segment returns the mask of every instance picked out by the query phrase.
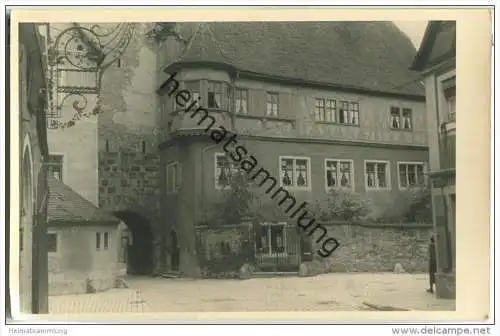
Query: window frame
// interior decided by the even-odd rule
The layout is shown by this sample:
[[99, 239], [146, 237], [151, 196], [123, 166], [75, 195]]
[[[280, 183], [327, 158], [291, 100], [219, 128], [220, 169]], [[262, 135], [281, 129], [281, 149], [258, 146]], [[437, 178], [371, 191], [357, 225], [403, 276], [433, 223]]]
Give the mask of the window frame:
[[103, 232], [103, 250], [108, 250], [109, 248], [109, 232], [105, 231], [107, 232]]
[[[350, 159], [341, 159], [329, 158], [325, 158], [324, 161], [324, 180], [325, 190], [328, 192], [334, 189], [346, 189], [350, 190], [355, 191], [355, 184], [354, 177], [355, 179], [354, 167], [354, 160]], [[329, 187], [328, 184], [327, 172], [328, 162], [336, 162], [337, 164], [337, 181], [339, 180], [338, 178], [340, 173], [340, 169], [339, 167], [341, 162], [349, 162], [350, 164], [351, 169], [350, 174], [350, 179], [351, 183], [350, 187], [344, 187], [339, 185], [334, 187]]]
[[[279, 186], [287, 189], [288, 190], [299, 190], [297, 191], [304, 190], [309, 191], [312, 189], [311, 170], [311, 158], [303, 156], [297, 156], [283, 155], [278, 157]], [[292, 169], [294, 175], [296, 170], [296, 160], [306, 160], [307, 164], [307, 186], [296, 186], [296, 180], [295, 175], [293, 177], [292, 181], [292, 185], [287, 186], [283, 184], [281, 175], [282, 171], [281, 172], [282, 166], [282, 159], [289, 159], [293, 160]]]
[[[266, 106], [265, 115], [266, 117], [277, 118], [279, 117], [280, 108], [279, 107], [280, 104], [279, 99], [279, 93], [277, 92], [271, 91], [267, 91], [266, 94]], [[276, 104], [273, 104], [273, 102], [272, 97], [276, 97]], [[274, 107], [275, 105], [276, 107], [276, 111], [274, 114]], [[273, 113], [270, 113], [269, 106], [271, 106], [271, 112], [273, 112]]]
[[[249, 94], [249, 90], [246, 88], [239, 87], [235, 87], [234, 92], [234, 105], [235, 103], [234, 110], [235, 114], [240, 115], [248, 115], [249, 102], [248, 100]], [[237, 111], [237, 101], [244, 101], [240, 98], [239, 100], [238, 97], [238, 93], [244, 93], [245, 95], [245, 101], [244, 99], [245, 105], [245, 112], [243, 113], [239, 113], [241, 112]], [[240, 105], [241, 107], [241, 102]]]
[[[399, 189], [402, 190], [409, 190], [415, 188], [421, 187], [426, 185], [427, 181], [426, 170], [427, 172], [427, 166], [425, 162], [421, 161], [398, 161], [397, 163], [398, 185]], [[410, 186], [408, 179], [408, 176], [406, 176], [407, 181], [409, 186], [405, 187], [401, 185], [400, 173], [401, 175], [400, 166], [402, 165], [412, 165], [416, 167], [420, 164], [423, 168], [423, 180], [421, 185], [418, 184], [414, 186]], [[417, 171], [416, 169], [415, 172], [416, 176], [418, 176]]]
[[95, 237], [95, 247], [96, 251], [101, 251], [101, 243], [102, 241], [101, 236], [101, 232], [97, 231], [99, 232], [96, 232]]
[[[410, 132], [413, 131], [413, 108], [405, 106], [391, 105], [389, 108], [390, 128], [391, 130], [400, 131], [406, 131]], [[399, 127], [393, 127], [393, 110], [397, 110], [398, 112]], [[410, 114], [409, 119], [410, 123], [410, 127], [406, 128], [404, 127], [405, 123], [405, 119], [404, 114], [405, 111], [409, 111]]]
[[[256, 256], [263, 257], [274, 257], [278, 256], [283, 257], [289, 255], [287, 247], [287, 229], [289, 226], [287, 222], [280, 221], [278, 222], [261, 222], [259, 227], [266, 227], [266, 246], [269, 247], [269, 251], [267, 253], [259, 251], [257, 247], [257, 239], [255, 239], [254, 246]], [[283, 234], [283, 242], [284, 252], [272, 252], [272, 241], [271, 228], [274, 226], [281, 226]]]
[[[60, 249], [59, 242], [59, 236], [57, 232], [47, 232], [47, 252], [50, 253], [58, 253]], [[51, 250], [48, 243], [50, 238], [48, 237], [50, 236], [55, 237], [55, 250]]]
[[61, 157], [61, 161], [60, 165], [61, 167], [60, 172], [61, 170], [61, 175], [59, 179], [58, 180], [62, 182], [64, 182], [64, 177], [66, 174], [65, 168], [66, 166], [66, 155], [63, 153], [50, 153], [46, 164], [47, 168], [47, 173], [53, 176], [50, 171], [51, 167], [56, 166], [56, 164], [50, 161], [50, 157], [54, 156]]
[[[208, 80], [206, 84], [206, 108], [212, 110], [220, 111], [221, 110], [226, 110], [228, 105], [227, 89], [228, 86], [226, 82], [222, 81], [220, 81]], [[214, 101], [216, 101], [215, 98], [215, 94], [220, 94], [220, 105], [221, 106], [217, 107], [210, 106], [210, 99], [209, 97], [210, 93], [214, 93]], [[220, 91], [211, 91], [211, 84], [221, 85], [220, 86]]]
[[[371, 160], [364, 160], [364, 170], [365, 190], [368, 191], [382, 191], [391, 190], [392, 186], [391, 180], [391, 176], [390, 161], [386, 160], [375, 160], [369, 159]], [[375, 168], [376, 170], [378, 165], [378, 164], [382, 163], [385, 164], [386, 186], [387, 187], [378, 187], [380, 186], [372, 187], [368, 186], [368, 183], [367, 164], [372, 163], [373, 163], [377, 165]]]
[[[222, 186], [218, 184], [217, 170], [217, 165], [218, 163], [217, 158], [220, 157], [225, 157], [227, 158], [230, 165], [230, 171], [232, 175], [235, 171], [234, 166], [236, 165], [239, 167], [231, 158], [227, 153], [221, 152], [217, 152], [215, 153], [214, 154], [214, 185], [216, 190], [226, 190], [231, 189], [231, 176], [229, 179], [229, 184], [225, 186]], [[240, 172], [240, 168], [236, 168], [236, 171]]]
[[[181, 165], [179, 161], [173, 161], [171, 162], [166, 164], [165, 167], [165, 177], [166, 195], [171, 195], [178, 194], [181, 188], [182, 178]], [[170, 175], [169, 172], [172, 171], [173, 173], [172, 186], [170, 185], [169, 180]]]
[[[336, 103], [336, 112], [337, 114], [335, 123], [340, 125], [349, 126], [360, 126], [360, 106], [359, 101], [355, 100], [344, 100], [338, 99]], [[347, 119], [350, 120], [355, 116], [356, 123], [348, 122], [341, 122], [341, 110], [344, 111], [344, 105], [347, 106]], [[351, 108], [351, 106], [356, 106], [356, 108]]]

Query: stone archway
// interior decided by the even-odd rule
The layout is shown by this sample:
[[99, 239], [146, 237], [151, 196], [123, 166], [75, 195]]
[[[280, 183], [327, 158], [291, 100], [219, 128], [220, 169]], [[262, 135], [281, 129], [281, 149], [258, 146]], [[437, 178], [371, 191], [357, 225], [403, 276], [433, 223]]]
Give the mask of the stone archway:
[[33, 162], [30, 142], [27, 134], [24, 142], [21, 166], [21, 184], [20, 188], [21, 194], [19, 233], [19, 287], [20, 307], [22, 312], [27, 313], [32, 313], [33, 297], [33, 290], [32, 286], [33, 278], [33, 258], [32, 241], [33, 243], [34, 199]]
[[148, 275], [153, 273], [153, 233], [150, 221], [139, 213], [129, 210], [113, 212], [115, 216], [123, 221], [127, 227], [130, 235], [126, 252], [127, 256], [126, 260], [127, 264], [127, 273], [129, 274]]

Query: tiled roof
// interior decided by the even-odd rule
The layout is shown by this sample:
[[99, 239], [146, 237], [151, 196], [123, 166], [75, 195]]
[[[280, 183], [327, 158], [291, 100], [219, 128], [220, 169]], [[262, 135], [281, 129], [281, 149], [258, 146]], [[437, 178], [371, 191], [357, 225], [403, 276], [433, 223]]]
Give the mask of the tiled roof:
[[179, 63], [204, 61], [229, 64], [242, 71], [291, 79], [391, 93], [424, 96], [424, 91], [417, 74], [409, 69], [416, 54], [416, 50], [408, 37], [391, 22], [333, 22], [229, 22], [191, 23], [181, 24], [181, 32], [189, 41], [183, 54], [178, 61]]
[[119, 223], [120, 220], [104, 210], [97, 207], [64, 183], [51, 176], [48, 178], [49, 192], [48, 217], [48, 222], [73, 222], [94, 224], [106, 222], [110, 223], [114, 222]]

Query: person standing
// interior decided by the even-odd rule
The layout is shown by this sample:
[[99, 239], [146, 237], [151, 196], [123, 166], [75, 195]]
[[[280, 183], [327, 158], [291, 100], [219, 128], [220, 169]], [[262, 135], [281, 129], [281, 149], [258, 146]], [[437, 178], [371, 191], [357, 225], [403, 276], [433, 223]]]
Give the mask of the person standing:
[[428, 264], [429, 272], [429, 287], [426, 292], [432, 293], [434, 292], [433, 288], [435, 285], [436, 281], [435, 277], [437, 270], [437, 265], [435, 243], [435, 239], [434, 235], [431, 235], [429, 244], [428, 248], [429, 260], [429, 266]]

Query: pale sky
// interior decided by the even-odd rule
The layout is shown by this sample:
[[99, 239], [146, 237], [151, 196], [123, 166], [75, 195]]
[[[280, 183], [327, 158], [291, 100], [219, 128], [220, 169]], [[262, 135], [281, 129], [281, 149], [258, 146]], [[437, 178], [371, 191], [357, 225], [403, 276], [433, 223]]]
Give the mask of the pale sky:
[[420, 45], [422, 39], [428, 22], [426, 21], [393, 21], [412, 41], [416, 49], [418, 49]]

